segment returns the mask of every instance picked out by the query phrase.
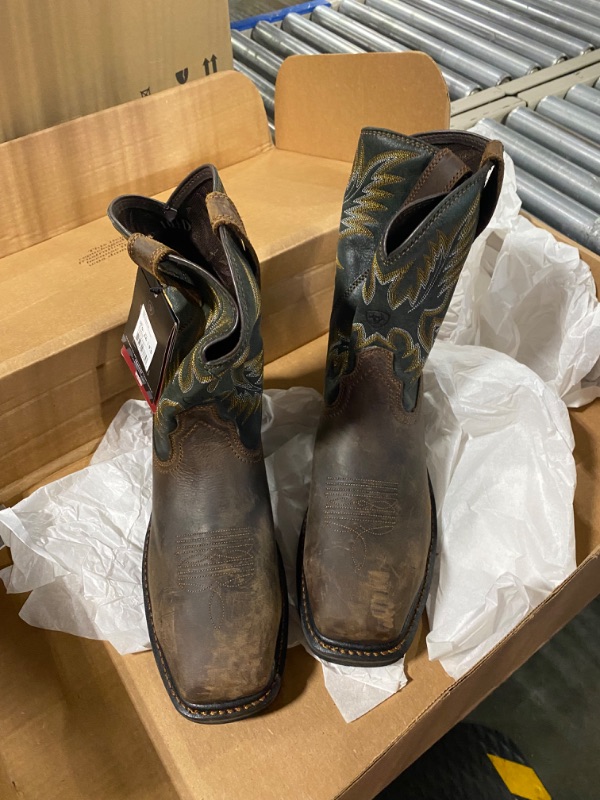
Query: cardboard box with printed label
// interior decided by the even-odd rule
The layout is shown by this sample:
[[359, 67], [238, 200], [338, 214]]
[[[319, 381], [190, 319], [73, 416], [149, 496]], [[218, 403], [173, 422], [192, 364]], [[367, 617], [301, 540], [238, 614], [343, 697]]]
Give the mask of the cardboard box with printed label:
[[[7, 504], [40, 483], [83, 464], [124, 398], [137, 393], [119, 353], [121, 335], [136, 272], [103, 214], [111, 197], [123, 192], [164, 195], [190, 170], [206, 160], [216, 163], [262, 261], [267, 386], [321, 385], [341, 202], [359, 130], [364, 125], [380, 125], [409, 133], [448, 126], [449, 106], [445, 86], [435, 65], [425, 55], [410, 53], [296, 57], [286, 60], [277, 83], [277, 146], [271, 142], [260, 96], [245, 77], [229, 72], [132, 104], [124, 105], [0, 146], [0, 174], [5, 190], [0, 198], [3, 227], [0, 267], [0, 438], [5, 444], [0, 459], [0, 499]], [[319, 665], [298, 647], [290, 651], [281, 695], [268, 713], [231, 725], [208, 727], [191, 724], [173, 710], [150, 653], [122, 657], [103, 644], [27, 627], [15, 614], [23, 598], [1, 596], [0, 671], [6, 700], [0, 712], [0, 797], [166, 800], [252, 798], [314, 800], [370, 798], [487, 695], [597, 593], [600, 574], [600, 497], [597, 475], [600, 452], [600, 403], [572, 412], [579, 480], [576, 497], [578, 570], [469, 673], [456, 682], [426, 656], [424, 623], [407, 657], [408, 686], [355, 723], [345, 724], [325, 689]], [[596, 277], [600, 279], [600, 258], [583, 253]], [[26, 190], [35, 174], [39, 182], [35, 196]]]

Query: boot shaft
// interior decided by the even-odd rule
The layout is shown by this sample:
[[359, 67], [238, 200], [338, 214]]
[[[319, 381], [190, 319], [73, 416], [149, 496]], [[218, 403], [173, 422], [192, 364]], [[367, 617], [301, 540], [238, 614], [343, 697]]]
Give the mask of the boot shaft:
[[251, 450], [259, 446], [262, 390], [263, 349], [260, 331], [260, 302], [258, 262], [236, 209], [225, 193], [216, 169], [209, 165], [199, 168], [184, 180], [165, 203], [139, 196], [122, 196], [113, 201], [108, 213], [116, 228], [128, 238], [128, 252], [136, 264], [154, 275], [162, 284], [164, 294], [179, 324], [154, 422], [154, 443], [156, 455], [163, 461], [170, 455], [169, 435], [175, 430], [177, 414], [203, 404], [214, 403], [222, 419], [235, 421], [242, 443]]
[[409, 137], [382, 130], [364, 129], [361, 136], [344, 200], [340, 228], [334, 298], [331, 320], [325, 395], [329, 404], [336, 399], [341, 376], [353, 370], [358, 352], [370, 347], [381, 347], [394, 353], [394, 371], [404, 384], [404, 400], [407, 411], [415, 404], [420, 374], [443, 320], [467, 254], [476, 236], [487, 225], [502, 182], [502, 146], [475, 135], [451, 131], [435, 132]]

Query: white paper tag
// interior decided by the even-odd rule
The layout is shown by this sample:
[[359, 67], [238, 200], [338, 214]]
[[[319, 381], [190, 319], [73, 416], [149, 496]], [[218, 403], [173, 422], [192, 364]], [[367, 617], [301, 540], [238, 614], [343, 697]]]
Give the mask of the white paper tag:
[[145, 370], [148, 370], [155, 352], [157, 344], [157, 340], [150, 322], [145, 305], [141, 306], [140, 314], [133, 333], [134, 340]]

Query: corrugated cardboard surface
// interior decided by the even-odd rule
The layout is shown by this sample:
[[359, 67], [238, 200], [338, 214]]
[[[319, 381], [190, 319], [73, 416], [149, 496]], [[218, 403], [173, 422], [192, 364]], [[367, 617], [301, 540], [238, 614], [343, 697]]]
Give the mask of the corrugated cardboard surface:
[[0, 0], [0, 141], [12, 139], [70, 119], [172, 87], [217, 71], [231, 69], [232, 59], [227, 0], [90, 0]]
[[[313, 141], [310, 153], [275, 147], [270, 139], [264, 108], [254, 85], [242, 75], [228, 71], [146, 99], [127, 103], [0, 145], [0, 218], [6, 223], [0, 230], [0, 316], [4, 330], [0, 342], [0, 438], [11, 445], [0, 456], [0, 502], [10, 503], [69, 461], [71, 453], [90, 454], [122, 400], [136, 393], [126, 366], [118, 359], [118, 340], [129, 308], [135, 271], [120, 239], [104, 215], [111, 198], [127, 192], [165, 196], [190, 170], [209, 160], [218, 166], [227, 189], [239, 209], [262, 264], [263, 328], [266, 361], [273, 360], [322, 334], [328, 327], [341, 202], [359, 129], [373, 120], [373, 101], [369, 91], [386, 73], [397, 85], [422, 86], [424, 76], [430, 75], [433, 106], [413, 103], [409, 112], [382, 94], [383, 111], [377, 119], [400, 131], [446, 126], [449, 112], [445, 86], [429, 57], [412, 53], [357, 56], [315, 56], [290, 58], [280, 96], [289, 100], [287, 119], [299, 142], [318, 123], [345, 146], [336, 160], [326, 142]], [[307, 83], [321, 74], [326, 83], [332, 70], [337, 82], [335, 96], [308, 120], [303, 103]], [[356, 132], [351, 153], [345, 116], [351, 100]], [[355, 97], [358, 85], [366, 102], [362, 107]], [[353, 81], [341, 83], [347, 71]]]
[[[349, 54], [330, 55], [327, 71], [315, 57], [298, 56], [286, 59], [280, 69], [276, 84], [276, 126], [278, 147], [286, 150], [348, 161], [353, 159], [360, 130], [365, 124], [410, 134], [436, 129], [450, 113], [450, 103], [445, 82], [434, 61], [422, 53], [409, 52], [404, 54], [401, 62], [395, 53], [366, 53], [357, 58]], [[302, 112], [302, 124], [298, 124], [298, 116]]]
[[[219, 728], [194, 725], [174, 712], [149, 653], [121, 658], [103, 644], [27, 627], [15, 615], [22, 598], [8, 598], [0, 590], [0, 678], [4, 701], [0, 706], [0, 798], [80, 800], [176, 800], [229, 800], [243, 797], [259, 800], [364, 800], [371, 797], [516, 668], [598, 592], [600, 572], [600, 494], [597, 475], [600, 458], [600, 403], [572, 413], [579, 483], [575, 503], [579, 570], [469, 674], [456, 683], [427, 658], [423, 626], [407, 658], [408, 686], [397, 695], [351, 725], [344, 723], [324, 688], [319, 665], [298, 647], [290, 652], [282, 692], [273, 708], [261, 716]], [[56, 238], [15, 255], [0, 261], [2, 338], [0, 440], [9, 440], [14, 462], [23, 457], [29, 471], [21, 475], [21, 489], [81, 465], [90, 442], [61, 450], [60, 441], [74, 442], [81, 428], [89, 438], [105, 428], [121, 398], [123, 371], [117, 356], [121, 296], [133, 279], [119, 250], [103, 259], [97, 253], [81, 263], [64, 244], [68, 235], [81, 240], [78, 246], [95, 247], [93, 236], [113, 236], [103, 219], [77, 230], [68, 206], [66, 226], [53, 217]], [[291, 296], [315, 308], [328, 307], [326, 270], [331, 268], [341, 196], [349, 167], [348, 162], [262, 147], [260, 135], [251, 142], [260, 152], [226, 162], [225, 179], [272, 274], [265, 282], [274, 305], [289, 284]], [[321, 385], [327, 337], [320, 337], [268, 364], [266, 385]], [[131, 157], [138, 173], [144, 164], [127, 148], [107, 152], [105, 168], [97, 152], [89, 155], [98, 170], [99, 196], [108, 191], [111, 176]], [[151, 128], [146, 139], [151, 186], [158, 192], [160, 139], [156, 149]], [[222, 111], [222, 95], [213, 104], [213, 124], [227, 131], [232, 111]], [[87, 215], [95, 205], [89, 169], [84, 176]], [[210, 84], [236, 92], [247, 85], [221, 77]], [[179, 94], [207, 110], [211, 103], [185, 88]], [[102, 131], [110, 129], [110, 116], [104, 116], [94, 142], [102, 148]], [[585, 254], [598, 281], [600, 277], [600, 257]], [[31, 347], [18, 336], [18, 327], [30, 325]], [[18, 257], [23, 283], [6, 265]], [[240, 143], [254, 134], [238, 122]], [[73, 317], [74, 325], [65, 325], [56, 308]], [[113, 111], [120, 124], [127, 119], [121, 108]], [[258, 115], [256, 103], [246, 102], [243, 108]], [[29, 199], [25, 201], [41, 220], [44, 216]], [[3, 475], [16, 474], [6, 459]], [[49, 183], [42, 196], [51, 200]]]

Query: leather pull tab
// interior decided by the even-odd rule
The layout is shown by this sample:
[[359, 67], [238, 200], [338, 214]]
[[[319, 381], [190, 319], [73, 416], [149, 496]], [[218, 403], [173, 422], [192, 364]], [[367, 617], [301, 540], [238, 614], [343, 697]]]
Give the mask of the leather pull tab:
[[502, 143], [497, 140], [490, 140], [486, 146], [480, 162], [480, 169], [491, 164], [491, 170], [482, 192], [478, 224], [475, 236], [479, 235], [488, 225], [494, 212], [502, 187], [504, 172], [504, 160], [503, 156], [504, 150]]
[[247, 236], [244, 225], [236, 208], [228, 195], [222, 192], [215, 191], [210, 193], [206, 196], [206, 205], [212, 229], [217, 234], [218, 228], [224, 225], [231, 227], [245, 243], [247, 240]]
[[406, 207], [425, 200], [447, 194], [466, 176], [470, 174], [468, 166], [456, 155], [449, 149], [445, 148], [436, 153], [411, 191], [403, 205]]
[[164, 283], [164, 278], [158, 273], [158, 267], [161, 261], [174, 252], [173, 250], [150, 237], [139, 233], [134, 233], [129, 238], [127, 242], [127, 250], [131, 259], [140, 267], [153, 275]]

